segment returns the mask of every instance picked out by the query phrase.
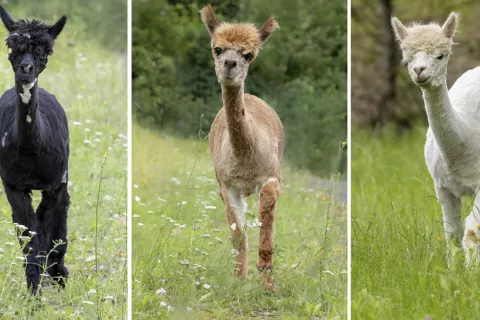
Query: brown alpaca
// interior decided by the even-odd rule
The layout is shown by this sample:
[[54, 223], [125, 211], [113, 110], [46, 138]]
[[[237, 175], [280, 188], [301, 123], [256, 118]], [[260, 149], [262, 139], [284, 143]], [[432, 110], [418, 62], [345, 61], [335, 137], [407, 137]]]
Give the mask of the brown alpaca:
[[212, 125], [209, 137], [209, 143], [217, 179], [220, 186], [220, 195], [225, 204], [233, 244], [238, 253], [235, 274], [244, 280], [247, 276], [248, 250], [246, 233], [244, 229], [246, 204], [243, 198], [259, 191], [259, 214], [258, 219], [260, 223], [259, 252], [257, 267], [262, 277], [262, 283], [267, 290], [275, 291], [272, 275], [274, 246], [273, 242], [274, 234], [275, 205], [280, 193], [280, 169], [283, 156], [284, 142], [283, 127], [277, 113], [262, 100], [254, 96], [244, 93], [244, 82], [250, 65], [256, 57], [262, 44], [279, 25], [271, 16], [261, 29], [257, 30], [254, 25], [245, 23], [239, 24], [219, 23], [214, 14], [211, 6], [207, 5], [201, 11], [202, 20], [211, 35], [211, 44], [216, 74], [221, 85], [224, 106], [218, 113]]

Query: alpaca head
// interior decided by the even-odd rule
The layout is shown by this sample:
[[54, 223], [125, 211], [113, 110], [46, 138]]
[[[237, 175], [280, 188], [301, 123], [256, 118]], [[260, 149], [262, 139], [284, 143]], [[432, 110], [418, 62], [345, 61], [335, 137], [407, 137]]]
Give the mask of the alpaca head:
[[421, 87], [438, 87], [445, 81], [449, 57], [452, 52], [452, 38], [456, 30], [459, 17], [457, 14], [452, 12], [442, 27], [434, 23], [426, 25], [413, 25], [407, 28], [394, 16], [391, 20], [394, 32], [402, 50], [403, 60], [407, 65], [410, 76], [415, 84]]
[[272, 32], [279, 28], [278, 24], [273, 17], [269, 18], [262, 28], [258, 30], [253, 24], [245, 23], [232, 24], [230, 23], [219, 23], [215, 16], [211, 5], [207, 5], [201, 11], [201, 18], [211, 36], [211, 46], [215, 64], [216, 75], [220, 83], [226, 86], [238, 86], [243, 83], [247, 75], [249, 66], [255, 59], [261, 46], [269, 37]]
[[14, 21], [2, 6], [0, 6], [0, 16], [9, 34], [6, 39], [6, 43], [10, 51], [9, 57], [15, 76], [16, 83], [24, 85], [28, 84], [33, 85], [41, 72], [45, 69], [48, 59], [48, 55], [53, 53], [54, 40], [62, 30], [66, 22], [66, 17], [64, 16], [53, 26], [48, 25], [36, 20], [29, 21], [25, 20], [20, 20]]

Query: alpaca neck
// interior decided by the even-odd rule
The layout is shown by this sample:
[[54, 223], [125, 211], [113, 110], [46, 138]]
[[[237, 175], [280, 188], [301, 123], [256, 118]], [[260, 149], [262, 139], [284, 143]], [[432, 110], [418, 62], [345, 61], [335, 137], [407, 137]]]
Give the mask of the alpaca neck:
[[464, 154], [464, 145], [461, 131], [464, 125], [450, 102], [446, 81], [445, 79], [441, 86], [437, 87], [433, 87], [426, 89], [422, 88], [423, 96], [425, 104], [428, 120], [436, 141], [445, 160], [449, 163], [455, 162], [457, 160]]
[[243, 83], [239, 86], [226, 86], [222, 85], [222, 98], [226, 112], [227, 130], [228, 128], [230, 142], [234, 155], [239, 156], [248, 154], [251, 149], [253, 138], [252, 131], [249, 125], [245, 109], [244, 92], [244, 86]]
[[37, 134], [38, 132], [38, 108], [37, 89], [38, 91], [37, 79], [31, 84], [16, 84], [17, 99], [16, 104], [16, 115], [17, 135], [21, 146], [38, 140]]

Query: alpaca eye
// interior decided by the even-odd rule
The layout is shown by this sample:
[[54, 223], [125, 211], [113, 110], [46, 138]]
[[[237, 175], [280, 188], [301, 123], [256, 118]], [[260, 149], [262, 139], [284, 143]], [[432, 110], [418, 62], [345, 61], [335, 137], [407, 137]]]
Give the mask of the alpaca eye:
[[437, 57], [438, 60], [442, 60], [444, 56], [445, 55], [441, 55]]
[[217, 56], [218, 56], [222, 53], [222, 49], [218, 47], [217, 47], [215, 48], [214, 49]]
[[244, 57], [247, 61], [251, 61], [253, 59], [253, 55], [252, 53], [248, 53], [244, 55]]

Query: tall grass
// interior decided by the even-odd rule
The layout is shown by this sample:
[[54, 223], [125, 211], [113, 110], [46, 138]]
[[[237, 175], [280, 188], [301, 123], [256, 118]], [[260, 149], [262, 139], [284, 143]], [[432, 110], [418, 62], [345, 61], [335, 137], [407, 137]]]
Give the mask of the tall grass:
[[[477, 271], [466, 271], [463, 267], [461, 251], [456, 251], [451, 269], [447, 267], [446, 252], [441, 209], [436, 198], [432, 180], [427, 170], [423, 156], [426, 128], [418, 127], [411, 132], [399, 138], [390, 129], [377, 136], [361, 131], [354, 131], [352, 137], [352, 313], [352, 319], [476, 319], [480, 311], [480, 302], [476, 293], [480, 290]], [[463, 203], [462, 217], [466, 217], [471, 209], [472, 203], [470, 198]]]
[[[46, 70], [39, 76], [39, 85], [55, 95], [66, 111], [70, 128], [70, 148], [69, 191], [71, 198], [68, 221], [68, 250], [64, 261], [71, 274], [64, 291], [46, 285], [42, 290], [43, 295], [37, 299], [31, 298], [26, 287], [21, 248], [16, 238], [15, 226], [11, 223], [11, 210], [4, 193], [0, 189], [0, 319], [121, 319], [126, 313], [126, 187], [127, 151], [126, 57], [104, 49], [95, 42], [76, 41], [78, 33], [74, 24], [68, 24], [57, 40]], [[14, 85], [14, 76], [7, 58], [7, 47], [0, 47], [0, 92], [5, 91]], [[34, 192], [34, 206], [39, 205], [40, 193]], [[109, 155], [108, 162], [104, 163], [106, 153]]]
[[249, 247], [249, 276], [247, 282], [241, 282], [233, 277], [234, 258], [223, 204], [218, 195], [218, 189], [206, 141], [201, 138], [196, 140], [181, 140], [135, 125], [133, 129], [133, 283], [133, 316], [138, 319], [167, 318], [209, 319], [256, 318], [276, 317], [281, 318], [346, 318], [346, 204], [335, 197], [329, 187], [329, 183], [306, 172], [292, 170], [287, 164], [283, 168], [282, 193], [277, 207], [276, 222], [274, 274], [277, 290], [275, 296], [266, 296], [260, 285], [255, 265], [258, 252], [257, 197], [252, 196], [248, 201], [247, 228]]

